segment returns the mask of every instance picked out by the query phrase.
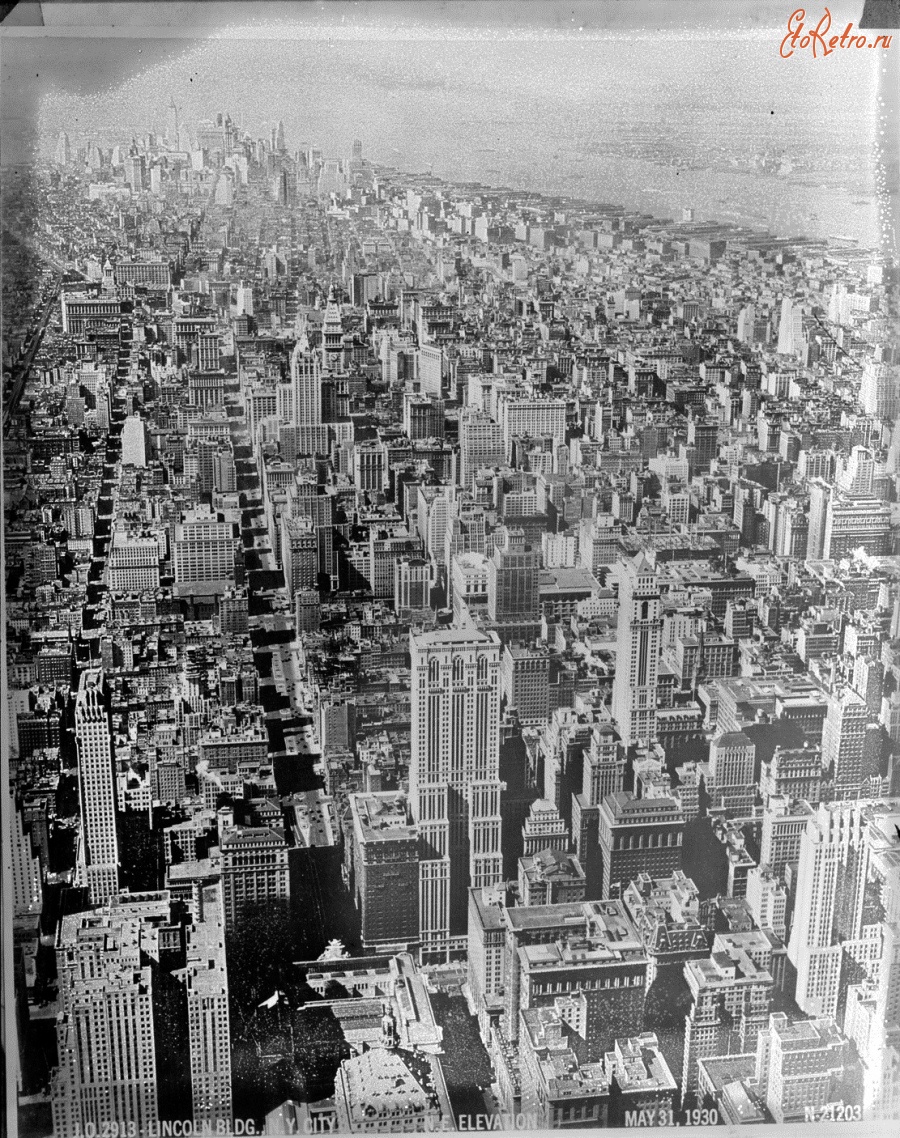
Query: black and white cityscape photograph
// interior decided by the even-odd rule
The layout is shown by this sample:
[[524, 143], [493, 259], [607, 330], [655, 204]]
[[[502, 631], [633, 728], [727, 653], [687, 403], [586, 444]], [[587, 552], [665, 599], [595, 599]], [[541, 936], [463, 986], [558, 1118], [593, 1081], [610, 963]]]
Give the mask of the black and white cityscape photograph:
[[2, 777], [4, 1134], [26, 1138], [158, 1138], [596, 1129], [886, 1136], [900, 1119], [900, 7], [896, 0], [413, 0], [192, 3], [0, 4], [0, 254], [2, 258]]

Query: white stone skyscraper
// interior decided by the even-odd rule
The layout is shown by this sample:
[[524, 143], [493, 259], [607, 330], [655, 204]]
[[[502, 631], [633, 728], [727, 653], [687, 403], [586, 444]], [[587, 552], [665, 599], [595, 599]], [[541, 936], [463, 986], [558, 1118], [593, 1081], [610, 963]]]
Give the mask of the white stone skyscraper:
[[824, 766], [832, 771], [835, 796], [839, 798], [855, 798], [859, 792], [864, 776], [864, 755], [866, 732], [869, 715], [867, 704], [851, 687], [828, 695], [827, 711], [823, 726], [822, 741], [822, 761]]
[[70, 141], [67, 132], [61, 131], [58, 137], [55, 153], [55, 161], [57, 165], [66, 166], [71, 165], [72, 155]]
[[807, 558], [813, 560], [819, 559], [823, 556], [829, 504], [834, 496], [834, 488], [831, 482], [819, 477], [811, 479], [809, 485], [809, 512], [808, 535], [806, 553]]
[[881, 419], [895, 419], [900, 409], [900, 374], [897, 369], [881, 361], [869, 359], [864, 364], [861, 378], [859, 400], [865, 414]]
[[178, 108], [172, 98], [166, 110], [166, 141], [170, 149], [177, 150], [178, 146], [179, 124]]
[[122, 431], [122, 464], [146, 467], [150, 450], [147, 426], [143, 419], [138, 415], [129, 415], [125, 420]]
[[778, 332], [777, 351], [779, 355], [796, 355], [803, 345], [802, 307], [796, 305], [786, 296], [782, 301], [781, 306]]
[[224, 911], [221, 883], [195, 887], [193, 921], [188, 930], [185, 976], [194, 1128], [198, 1131], [205, 1127], [210, 1132], [223, 1123], [231, 1124], [232, 1114], [231, 1067], [231, 1045], [229, 1011], [229, 997], [224, 940]]
[[304, 336], [298, 342], [294, 349], [291, 359], [291, 382], [293, 390], [293, 421], [295, 426], [318, 426], [322, 421], [321, 365], [318, 354], [310, 349], [308, 339]]
[[793, 920], [788, 947], [788, 958], [797, 970], [795, 1002], [805, 1014], [833, 1016], [837, 1013], [842, 962], [845, 952], [863, 966], [869, 952], [880, 951], [880, 942], [863, 936], [863, 919], [869, 845], [864, 841], [865, 811], [871, 802], [836, 802], [820, 805], [808, 822], [801, 840]]
[[57, 933], [57, 968], [59, 979], [59, 1012], [57, 1019], [59, 1065], [50, 1080], [54, 1135], [61, 1138], [65, 1135], [108, 1132], [114, 1122], [127, 1133], [145, 1134], [158, 1119], [156, 1027], [153, 1012], [153, 971], [143, 934], [143, 917], [169, 918], [169, 903], [158, 894], [154, 904], [149, 899], [135, 908], [112, 906], [99, 913], [84, 913], [63, 917]]
[[77, 862], [77, 881], [89, 889], [90, 904], [104, 905], [118, 890], [118, 855], [112, 733], [104, 689], [103, 670], [90, 668], [81, 674], [75, 707], [75, 729], [81, 813], [81, 830], [79, 836]]
[[619, 591], [616, 666], [612, 696], [612, 712], [624, 745], [649, 744], [655, 737], [659, 662], [662, 644], [662, 628], [660, 591], [655, 568], [644, 554], [640, 553], [633, 559], [625, 561]]
[[743, 343], [751, 342], [753, 338], [754, 325], [756, 318], [756, 310], [754, 305], [747, 305], [739, 310], [737, 325], [737, 339]]
[[500, 638], [471, 629], [448, 629], [411, 636], [411, 754], [409, 796], [410, 809], [420, 837], [420, 942], [423, 962], [446, 960], [451, 951], [466, 947], [468, 887], [492, 886], [502, 879], [499, 755]]
[[235, 307], [238, 315], [245, 315], [252, 316], [254, 313], [254, 299], [253, 286], [241, 281], [236, 290]]
[[12, 915], [17, 916], [41, 912], [43, 901], [42, 879], [40, 859], [34, 848], [30, 832], [25, 826], [21, 806], [14, 794], [11, 794], [9, 817], [11, 823], [10, 846], [10, 854], [12, 862], [12, 874], [13, 892]]
[[159, 1120], [178, 1120], [174, 1133], [230, 1133], [232, 1125], [231, 1042], [221, 883], [195, 884], [191, 898], [174, 900], [168, 890], [118, 894], [99, 909], [61, 917], [55, 950], [59, 983], [59, 1012], [56, 1023], [59, 1063], [50, 1080], [54, 1133], [60, 1138], [78, 1134], [152, 1135]]
[[872, 496], [875, 470], [875, 461], [871, 449], [858, 445], [853, 447], [848, 458], [839, 462], [837, 484], [840, 491], [851, 498], [868, 498]]
[[329, 294], [324, 314], [322, 329], [322, 364], [325, 371], [331, 373], [342, 371], [344, 354], [344, 332], [341, 308], [332, 289]]

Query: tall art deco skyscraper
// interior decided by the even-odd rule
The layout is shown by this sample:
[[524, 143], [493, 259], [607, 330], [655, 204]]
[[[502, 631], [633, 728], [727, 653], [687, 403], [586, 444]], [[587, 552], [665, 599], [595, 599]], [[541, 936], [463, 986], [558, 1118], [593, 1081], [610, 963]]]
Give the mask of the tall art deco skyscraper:
[[823, 725], [822, 746], [822, 763], [833, 771], [835, 798], [854, 798], [859, 794], [864, 772], [864, 754], [868, 714], [866, 702], [852, 689], [834, 692], [828, 696], [827, 714]]
[[422, 958], [425, 963], [445, 959], [457, 948], [466, 948], [467, 888], [494, 885], [502, 879], [499, 753], [500, 642], [498, 636], [469, 629], [450, 629], [411, 636], [411, 726], [410, 809], [420, 835], [420, 872], [419, 921]]
[[322, 423], [321, 365], [318, 354], [310, 349], [308, 339], [304, 336], [298, 341], [291, 358], [291, 380], [293, 395], [293, 421], [295, 426], [316, 426]]
[[158, 1119], [157, 1092], [157, 1029], [153, 1012], [153, 969], [144, 937], [146, 918], [169, 918], [169, 907], [162, 894], [147, 894], [135, 904], [119, 904], [117, 899], [95, 912], [65, 916], [58, 927], [56, 949], [59, 984], [59, 1012], [56, 1023], [59, 1063], [50, 1081], [54, 1136], [83, 1133], [92, 1125], [99, 1134], [114, 1121], [126, 1126], [124, 1133], [145, 1133]]
[[797, 970], [795, 999], [800, 1009], [810, 1016], [837, 1015], [842, 961], [845, 951], [853, 951], [853, 941], [861, 932], [867, 862], [863, 831], [863, 806], [853, 801], [837, 801], [818, 805], [817, 813], [809, 818], [801, 841], [793, 921], [788, 948], [788, 958]]
[[186, 993], [194, 1128], [213, 1130], [222, 1122], [230, 1123], [232, 1107], [231, 1072], [231, 1045], [227, 969], [224, 945], [224, 909], [220, 884], [194, 887], [192, 922], [187, 932], [186, 967], [183, 974]]
[[118, 890], [118, 855], [112, 737], [102, 669], [90, 669], [81, 674], [75, 707], [75, 728], [81, 811], [81, 827], [78, 856], [78, 881], [89, 889], [91, 905], [104, 905]]
[[655, 568], [642, 552], [635, 559], [626, 561], [619, 592], [616, 667], [612, 697], [612, 711], [624, 744], [650, 743], [655, 735], [659, 661], [661, 648], [662, 629], [660, 592]]
[[12, 899], [12, 916], [17, 916], [34, 913], [40, 913], [43, 902], [43, 892], [40, 857], [35, 851], [30, 832], [24, 823], [22, 807], [15, 795], [11, 793], [9, 816], [11, 824], [9, 857], [11, 857], [13, 886]]
[[56, 954], [59, 983], [59, 1010], [56, 1021], [59, 1064], [52, 1073], [50, 1094], [54, 1133], [59, 1138], [89, 1134], [147, 1135], [173, 1132], [156, 1126], [160, 1120], [178, 1119], [176, 1134], [230, 1133], [232, 1120], [230, 1019], [221, 884], [195, 885], [191, 899], [174, 901], [167, 890], [120, 894], [95, 910], [63, 916], [57, 931]]
[[781, 306], [778, 332], [777, 351], [779, 355], [793, 355], [797, 353], [802, 345], [802, 307], [793, 304], [789, 297], [783, 297]]

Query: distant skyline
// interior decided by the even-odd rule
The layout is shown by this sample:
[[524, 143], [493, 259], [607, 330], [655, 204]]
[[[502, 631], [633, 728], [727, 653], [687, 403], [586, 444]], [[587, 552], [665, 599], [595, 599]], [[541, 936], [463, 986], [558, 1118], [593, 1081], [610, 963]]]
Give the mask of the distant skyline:
[[[387, 3], [54, 5], [46, 10], [46, 28], [5, 33], [2, 94], [3, 165], [19, 164], [64, 126], [77, 139], [135, 134], [163, 128], [166, 107], [173, 96], [190, 131], [199, 119], [227, 109], [255, 137], [283, 117], [290, 149], [307, 143], [339, 155], [359, 136], [370, 159], [407, 169], [432, 170], [440, 176], [602, 199], [666, 214], [691, 205], [702, 218], [716, 216], [784, 233], [845, 234], [875, 244], [882, 224], [877, 204], [897, 182], [896, 157], [878, 152], [895, 141], [878, 126], [879, 99], [897, 55], [839, 53], [827, 60], [780, 60], [777, 49], [786, 24], [784, 3], [721, 4], [704, 0], [586, 3]], [[836, 22], [861, 16], [861, 1], [828, 5]], [[761, 175], [758, 162], [783, 162], [786, 177]], [[84, 24], [76, 35], [62, 24], [77, 12]], [[85, 21], [105, 20], [85, 35]]]
[[[302, 35], [314, 28], [355, 24], [390, 33], [415, 28], [432, 34], [438, 30], [539, 29], [545, 33], [588, 35], [605, 30], [667, 30], [704, 27], [722, 29], [781, 28], [785, 20], [785, 5], [775, 0], [749, 0], [737, 6], [715, 0], [495, 0], [428, 0], [424, 2], [320, 0], [316, 3], [236, 2], [137, 3], [54, 3], [41, 5], [42, 27], [0, 25], [3, 47], [0, 74], [0, 125], [5, 140], [3, 164], [22, 161], [36, 129], [41, 100], [52, 89], [85, 97], [119, 84], [145, 68], [178, 56], [211, 36], [262, 34], [262, 26], [278, 29], [278, 35]], [[836, 18], [858, 19], [862, 0], [839, 0], [830, 7]], [[132, 39], [134, 52], [108, 51], [104, 39]], [[21, 10], [39, 6], [23, 4]]]

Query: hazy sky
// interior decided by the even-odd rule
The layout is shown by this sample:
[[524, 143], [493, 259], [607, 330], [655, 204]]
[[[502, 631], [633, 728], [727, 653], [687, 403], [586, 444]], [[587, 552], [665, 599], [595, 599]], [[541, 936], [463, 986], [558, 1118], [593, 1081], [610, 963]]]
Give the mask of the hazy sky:
[[[455, 32], [528, 28], [586, 36], [606, 29], [616, 31], [711, 27], [728, 33], [738, 27], [771, 28], [774, 36], [783, 28], [789, 6], [782, 0], [558, 0], [362, 0], [295, 0], [289, 3], [245, 0], [240, 3], [211, 1], [187, 3], [56, 3], [40, 5], [43, 28], [3, 28], [0, 45], [0, 129], [3, 137], [2, 160], [5, 165], [21, 161], [34, 141], [41, 97], [49, 90], [84, 96], [114, 88], [143, 69], [182, 54], [209, 36], [263, 23], [271, 29], [283, 22], [297, 31], [349, 24], [408, 31], [417, 28], [432, 35], [444, 27]], [[831, 11], [857, 20], [863, 0], [831, 0]], [[129, 49], [117, 48], [109, 41], [128, 38]]]
[[[423, 0], [249, 0], [147, 3], [139, 1], [131, 3], [47, 3], [40, 5], [42, 23], [49, 28], [70, 25], [143, 25], [147, 27], [186, 26], [207, 27], [248, 20], [255, 9], [264, 9], [266, 19], [371, 19], [395, 21], [410, 19], [444, 24], [487, 25], [509, 24], [566, 27], [576, 25], [588, 28], [691, 25], [699, 22], [725, 25], [737, 22], [771, 24], [786, 20], [784, 0]], [[851, 19], [858, 20], [863, 0], [843, 0], [829, 4], [832, 13], [840, 9]]]
[[[42, 126], [50, 138], [64, 126], [82, 146], [87, 137], [164, 127], [167, 102], [173, 97], [190, 129], [200, 119], [227, 109], [256, 136], [283, 117], [292, 147], [307, 142], [341, 154], [358, 135], [374, 160], [501, 184], [604, 196], [664, 212], [694, 204], [710, 216], [735, 216], [786, 231], [846, 232], [844, 218], [851, 215], [863, 234], [875, 224], [873, 194], [897, 182], [894, 121], [880, 121], [879, 94], [900, 60], [897, 43], [888, 54], [839, 52], [827, 60], [777, 55], [789, 14], [803, 0], [395, 0], [210, 3], [44, 4], [42, 28], [0, 28], [0, 160], [9, 167], [32, 155]], [[818, 20], [827, 5], [837, 28], [860, 19], [864, 0], [806, 0], [810, 21]], [[793, 184], [753, 174], [754, 154], [774, 152], [793, 161]]]

